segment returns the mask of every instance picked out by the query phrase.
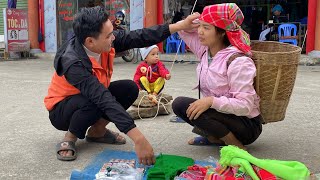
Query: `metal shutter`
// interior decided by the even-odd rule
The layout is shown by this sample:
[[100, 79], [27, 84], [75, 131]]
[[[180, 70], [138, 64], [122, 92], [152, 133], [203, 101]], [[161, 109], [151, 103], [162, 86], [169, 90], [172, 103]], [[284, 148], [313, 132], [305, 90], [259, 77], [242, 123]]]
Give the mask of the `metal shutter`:
[[17, 0], [17, 7], [15, 8], [20, 9], [27, 9], [28, 7], [28, 0]]
[[0, 12], [1, 10], [0, 15], [1, 13], [0, 20], [0, 35], [4, 35], [4, 27], [3, 20], [4, 22], [3, 12], [3, 8], [7, 8], [7, 0], [0, 0]]

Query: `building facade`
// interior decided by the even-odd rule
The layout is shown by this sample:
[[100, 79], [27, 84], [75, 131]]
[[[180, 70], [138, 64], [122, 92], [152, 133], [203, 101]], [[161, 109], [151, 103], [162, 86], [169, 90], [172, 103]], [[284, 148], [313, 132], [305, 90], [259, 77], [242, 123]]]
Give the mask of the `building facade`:
[[[134, 29], [143, 27], [147, 27], [165, 22], [171, 22], [175, 12], [182, 11], [188, 15], [193, 7], [194, 1], [192, 0], [104, 0], [63, 0], [59, 1], [45, 0], [17, 0], [17, 8], [28, 8], [29, 32], [30, 47], [35, 49], [39, 48], [44, 52], [56, 52], [58, 48], [72, 35], [72, 22], [74, 14], [77, 13], [80, 8], [84, 7], [101, 6], [105, 7], [110, 15], [112, 21], [116, 12], [121, 11], [126, 15], [126, 20], [128, 29]], [[304, 44], [307, 53], [314, 50], [320, 51], [320, 0], [294, 0], [290, 2], [295, 12], [290, 17], [294, 21], [302, 14], [306, 14], [308, 19], [307, 30], [307, 35]], [[229, 2], [233, 2], [237, 3], [244, 13], [246, 18], [250, 20], [254, 17], [252, 11], [260, 9], [265, 19], [270, 19], [270, 8], [278, 1], [274, 0], [255, 1], [253, 0], [231, 0], [227, 1], [219, 0], [215, 0], [214, 3]], [[212, 0], [198, 0], [194, 11], [201, 11], [205, 5], [213, 4]], [[0, 35], [3, 34], [3, 18], [0, 21]], [[0, 8], [6, 8], [8, 3], [1, 0]], [[307, 4], [308, 8], [296, 8]], [[254, 32], [249, 32], [253, 38]]]

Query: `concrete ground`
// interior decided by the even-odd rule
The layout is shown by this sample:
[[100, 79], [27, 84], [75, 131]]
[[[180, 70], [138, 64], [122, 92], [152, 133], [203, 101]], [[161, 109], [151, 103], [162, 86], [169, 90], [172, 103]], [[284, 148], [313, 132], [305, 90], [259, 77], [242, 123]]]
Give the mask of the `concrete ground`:
[[[73, 169], [83, 169], [95, 156], [106, 148], [133, 151], [133, 144], [129, 139], [126, 145], [111, 145], [88, 143], [83, 140], [77, 141], [78, 153], [77, 160], [70, 162], [63, 162], [56, 159], [55, 145], [62, 139], [64, 132], [58, 131], [50, 124], [47, 112], [43, 104], [43, 99], [46, 94], [53, 70], [53, 56], [42, 56], [42, 58], [33, 60], [5, 61], [0, 61], [0, 123], [0, 140], [1, 144], [0, 151], [0, 179], [68, 179]], [[295, 87], [290, 101], [285, 120], [280, 122], [264, 125], [263, 132], [257, 141], [248, 146], [249, 152], [256, 157], [286, 160], [296, 160], [305, 163], [314, 174], [320, 172], [320, 97], [320, 66], [299, 66]], [[171, 115], [166, 116], [160, 116], [155, 119], [137, 120], [136, 124], [147, 137], [153, 146], [156, 153], [176, 154], [202, 160], [211, 156], [219, 158], [218, 147], [200, 147], [187, 145], [187, 140], [195, 135], [190, 132], [192, 128], [185, 123], [179, 124], [168, 122]], [[164, 92], [169, 93], [174, 97], [181, 96], [197, 97], [197, 91], [190, 90], [196, 85], [195, 70], [197, 64], [185, 63], [179, 63], [173, 65], [172, 74], [172, 80], [167, 82]], [[136, 64], [130, 63], [117, 59], [115, 63], [113, 80], [126, 79], [132, 79]], [[115, 125], [109, 127], [115, 130]], [[167, 67], [172, 66], [168, 62]]]

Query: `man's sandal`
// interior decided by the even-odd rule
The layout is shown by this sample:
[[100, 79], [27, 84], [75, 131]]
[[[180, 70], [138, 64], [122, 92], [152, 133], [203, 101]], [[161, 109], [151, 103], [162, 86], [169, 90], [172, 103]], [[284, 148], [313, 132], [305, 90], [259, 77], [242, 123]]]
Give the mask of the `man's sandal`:
[[115, 144], [119, 145], [124, 144], [126, 143], [126, 139], [125, 138], [121, 139], [117, 138], [121, 135], [119, 133], [111, 131], [112, 130], [107, 129], [106, 132], [103, 137], [90, 137], [86, 136], [86, 141], [91, 142], [103, 143], [110, 144]]
[[[71, 141], [65, 141], [58, 143], [56, 146], [57, 159], [63, 161], [71, 161], [76, 159], [77, 157], [77, 153], [75, 147], [75, 142]], [[64, 156], [60, 155], [61, 150], [62, 151], [71, 151], [73, 152], [71, 156]]]

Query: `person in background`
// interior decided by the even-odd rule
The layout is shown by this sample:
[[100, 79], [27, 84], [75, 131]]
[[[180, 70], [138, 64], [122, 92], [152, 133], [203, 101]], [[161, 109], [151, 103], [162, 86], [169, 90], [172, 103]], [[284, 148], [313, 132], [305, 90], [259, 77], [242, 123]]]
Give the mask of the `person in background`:
[[259, 38], [260, 41], [271, 40], [275, 40], [277, 39], [278, 29], [279, 24], [273, 24], [276, 23], [288, 22], [289, 18], [289, 14], [286, 14], [285, 16], [285, 11], [282, 7], [281, 4], [276, 4], [271, 10], [273, 15], [271, 20], [272, 22], [268, 24], [266, 29], [261, 32]]
[[272, 9], [273, 19], [272, 18], [273, 22], [274, 23], [288, 22], [289, 18], [289, 16], [288, 18], [289, 14], [285, 14], [284, 10], [280, 4], [275, 5]]

